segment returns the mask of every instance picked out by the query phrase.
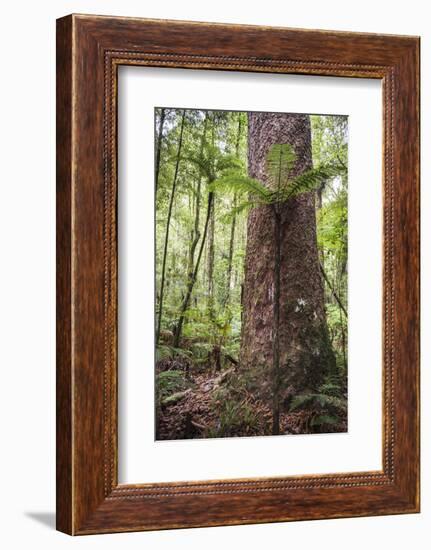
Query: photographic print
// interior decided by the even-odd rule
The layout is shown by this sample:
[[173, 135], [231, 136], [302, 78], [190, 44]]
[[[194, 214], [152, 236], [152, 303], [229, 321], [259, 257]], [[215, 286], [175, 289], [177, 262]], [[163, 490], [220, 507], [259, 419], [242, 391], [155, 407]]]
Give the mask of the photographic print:
[[156, 440], [166, 440], [347, 432], [348, 318], [348, 117], [343, 115], [226, 111], [159, 107], [155, 109], [155, 341], [156, 349], [155, 376]]

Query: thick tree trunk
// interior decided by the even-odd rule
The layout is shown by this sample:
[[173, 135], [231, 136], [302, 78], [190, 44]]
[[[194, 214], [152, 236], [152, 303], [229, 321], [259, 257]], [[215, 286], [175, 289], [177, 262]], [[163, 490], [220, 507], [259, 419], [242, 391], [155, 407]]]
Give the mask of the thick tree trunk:
[[[335, 367], [335, 358], [329, 342], [324, 305], [324, 289], [320, 271], [316, 235], [315, 204], [315, 192], [308, 192], [277, 206], [280, 228], [275, 227], [277, 219], [271, 206], [253, 208], [248, 217], [243, 306], [243, 322], [240, 363], [242, 369], [257, 369], [262, 371], [262, 390], [277, 415], [277, 407], [287, 408], [293, 395], [316, 388], [322, 381], [324, 375]], [[267, 153], [273, 144], [289, 144], [293, 147], [297, 158], [291, 177], [312, 168], [310, 119], [308, 115], [261, 113], [249, 113], [249, 144], [248, 159], [250, 176], [264, 182], [268, 182], [265, 171]], [[277, 250], [276, 233], [280, 236], [280, 250]], [[275, 267], [275, 260], [279, 265], [279, 281]], [[277, 316], [279, 320], [278, 327], [274, 327]]]

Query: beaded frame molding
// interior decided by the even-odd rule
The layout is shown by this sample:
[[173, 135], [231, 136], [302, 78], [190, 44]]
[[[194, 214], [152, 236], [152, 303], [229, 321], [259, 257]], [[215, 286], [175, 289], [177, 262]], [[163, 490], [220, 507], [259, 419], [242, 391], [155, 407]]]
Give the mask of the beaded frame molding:
[[[57, 20], [57, 529], [69, 534], [81, 534], [405, 513], [419, 512], [419, 38], [413, 37], [280, 28], [77, 15], [71, 15]], [[383, 434], [381, 471], [249, 479], [127, 485], [118, 483], [117, 336], [117, 70], [119, 65], [204, 69], [382, 79], [383, 89], [383, 246]]]

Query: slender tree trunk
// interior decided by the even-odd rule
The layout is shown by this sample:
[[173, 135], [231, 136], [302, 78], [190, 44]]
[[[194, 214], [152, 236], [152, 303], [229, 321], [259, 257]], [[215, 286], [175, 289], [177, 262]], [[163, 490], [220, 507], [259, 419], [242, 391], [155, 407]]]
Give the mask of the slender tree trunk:
[[[345, 328], [344, 324], [345, 320], [347, 323], [347, 313], [346, 309], [342, 306], [341, 300], [339, 300], [339, 317], [341, 329], [341, 338], [343, 361], [343, 365], [346, 373], [347, 371], [347, 340]], [[337, 287], [338, 293], [336, 293], [340, 296], [342, 292], [341, 286], [342, 284], [342, 278], [344, 266], [342, 264], [340, 267]], [[343, 319], [342, 312], [344, 313], [345, 319]]]
[[208, 290], [207, 305], [210, 317], [211, 318], [213, 317], [214, 303], [214, 283], [213, 279], [214, 273], [214, 249], [215, 227], [215, 202], [213, 198], [213, 203], [211, 213], [209, 225], [208, 244], [208, 261], [207, 265], [208, 285]]
[[345, 332], [344, 325], [343, 317], [341, 313], [341, 308], [339, 308], [339, 317], [341, 329], [341, 337], [343, 361], [343, 365], [345, 370], [347, 371], [347, 363], [346, 344], [346, 336]]
[[174, 333], [174, 347], [179, 347], [182, 331], [184, 321], [184, 317], [189, 305], [193, 290], [196, 281], [208, 231], [209, 222], [211, 214], [213, 202], [213, 194], [211, 191], [208, 195], [207, 211], [203, 235], [198, 255], [192, 277], [189, 281], [186, 293], [180, 309], [180, 314]]
[[320, 270], [324, 279], [327, 284], [330, 291], [333, 297], [341, 311], [342, 311], [347, 319], [348, 315], [348, 314], [346, 309], [342, 303], [342, 302], [337, 292], [336, 292], [327, 275], [322, 264], [320, 264]]
[[[231, 226], [231, 230], [229, 246], [228, 262], [227, 277], [227, 283], [224, 304], [225, 309], [229, 303], [230, 297], [230, 292], [232, 280], [232, 273], [233, 257], [235, 241], [236, 221], [236, 214], [234, 213], [232, 220]], [[242, 133], [242, 114], [238, 112], [238, 125], [236, 143], [235, 150], [236, 156], [239, 160], [240, 152], [240, 144]], [[237, 204], [237, 195], [238, 194], [234, 193], [233, 202], [233, 208], [236, 208]]]
[[155, 188], [156, 194], [158, 187], [159, 173], [161, 153], [161, 148], [163, 135], [163, 131], [165, 119], [166, 111], [165, 113], [165, 108], [161, 108], [160, 112], [160, 116], [157, 134], [156, 154], [155, 157]]
[[[210, 319], [213, 319], [214, 307], [214, 292], [213, 294], [214, 284], [213, 278], [214, 272], [214, 250], [215, 228], [215, 195], [212, 201], [212, 206], [209, 224], [208, 247], [207, 271], [208, 283], [207, 307], [209, 312]], [[215, 113], [213, 113], [211, 130], [212, 146], [215, 149], [215, 130], [216, 122]], [[214, 173], [214, 160], [213, 162], [212, 170]]]
[[[235, 242], [236, 219], [236, 215], [234, 214], [232, 219], [229, 246], [228, 258], [227, 277], [226, 290], [224, 302], [223, 306], [226, 308], [229, 304], [230, 298], [230, 292], [232, 281], [232, 276], [233, 258]], [[236, 208], [237, 204], [237, 195], [235, 192], [233, 199], [233, 208]]]
[[[201, 171], [199, 171], [196, 188], [195, 213], [192, 242], [190, 247], [188, 269], [188, 280], [190, 281], [193, 275], [195, 253], [200, 237], [200, 211], [201, 199], [202, 177]], [[203, 157], [203, 153], [206, 137], [208, 116], [205, 112], [204, 127], [200, 145], [200, 160], [202, 161]]]
[[[324, 377], [335, 365], [335, 358], [329, 341], [324, 304], [324, 288], [319, 266], [316, 232], [315, 205], [315, 191], [302, 194], [278, 205], [279, 231], [271, 207], [256, 207], [250, 211], [247, 224], [247, 239], [244, 281], [243, 316], [240, 362], [243, 369], [259, 369], [263, 371], [262, 395], [274, 403], [274, 380], [278, 380], [276, 393], [280, 411], [287, 410], [292, 397], [301, 392], [318, 388]], [[312, 167], [310, 119], [308, 115], [261, 113], [249, 113], [249, 147], [248, 156], [250, 176], [270, 185], [266, 173], [266, 158], [271, 145], [287, 143], [293, 147], [297, 158], [290, 177], [295, 177]], [[278, 364], [278, 376], [273, 378], [273, 367]], [[279, 265], [279, 278], [274, 267], [274, 258]], [[280, 235], [279, 253], [275, 231]]]
[[174, 201], [179, 169], [183, 138], [185, 114], [185, 110], [183, 110], [181, 118], [180, 132], [177, 152], [175, 168], [168, 210], [165, 236], [160, 284], [159, 305], [156, 336], [156, 344], [158, 344], [159, 340], [163, 307], [166, 263], [168, 247], [169, 237], [171, 218]]

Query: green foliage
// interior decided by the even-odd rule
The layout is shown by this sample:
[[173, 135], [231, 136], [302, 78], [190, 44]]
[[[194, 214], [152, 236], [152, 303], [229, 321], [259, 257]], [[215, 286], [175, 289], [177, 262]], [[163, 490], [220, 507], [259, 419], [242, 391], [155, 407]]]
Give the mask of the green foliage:
[[234, 194], [241, 197], [241, 202], [233, 207], [229, 213], [221, 219], [225, 223], [230, 221], [237, 215], [259, 205], [271, 205], [285, 202], [299, 194], [317, 189], [324, 182], [339, 175], [342, 170], [341, 166], [335, 163], [324, 165], [309, 170], [295, 177], [291, 176], [296, 160], [296, 155], [291, 144], [273, 144], [268, 152], [266, 159], [266, 169], [270, 185], [268, 186], [258, 180], [246, 176], [239, 172], [230, 170], [210, 183], [209, 190], [213, 192]]
[[291, 402], [289, 410], [292, 412], [297, 411], [306, 411], [311, 414], [310, 427], [315, 431], [339, 431], [338, 426], [345, 421], [347, 413], [347, 400], [343, 390], [342, 378], [332, 375], [318, 388], [318, 392], [310, 392], [294, 396]]
[[278, 203], [285, 202], [299, 194], [312, 191], [318, 188], [323, 182], [340, 174], [341, 167], [334, 163], [321, 165], [316, 168], [310, 169], [296, 176], [292, 176], [292, 172], [296, 161], [296, 155], [291, 145], [287, 144], [274, 144], [270, 149], [267, 155], [267, 170], [273, 192], [268, 195], [268, 203]]
[[297, 409], [313, 408], [320, 409], [335, 409], [341, 411], [346, 411], [346, 403], [344, 399], [323, 393], [310, 393], [308, 394], [298, 395], [293, 398], [290, 410], [293, 411]]
[[158, 404], [170, 395], [183, 390], [187, 389], [190, 385], [185, 378], [183, 371], [173, 370], [161, 372], [156, 376], [157, 400]]
[[269, 202], [271, 194], [267, 188], [262, 183], [255, 179], [239, 174], [232, 174], [232, 173], [221, 177], [214, 181], [210, 186], [210, 190], [222, 193], [224, 192], [233, 193], [250, 194], [253, 198], [255, 202], [260, 202], [264, 204]]
[[266, 156], [266, 168], [267, 174], [274, 184], [274, 188], [279, 188], [289, 180], [296, 160], [296, 155], [293, 148], [290, 144], [273, 144]]
[[339, 193], [336, 199], [323, 205], [318, 214], [318, 223], [319, 227], [318, 238], [318, 246], [328, 252], [341, 255], [347, 257], [347, 218], [348, 214], [347, 205], [347, 192], [344, 191]]
[[314, 169], [311, 169], [289, 180], [285, 188], [281, 189], [277, 197], [278, 200], [287, 200], [300, 194], [305, 192], [309, 192], [315, 190], [324, 182], [339, 175], [341, 169], [339, 165], [335, 164], [329, 164], [320, 166]]
[[249, 200], [243, 202], [237, 206], [233, 206], [231, 210], [227, 213], [220, 217], [220, 221], [224, 224], [231, 223], [233, 219], [236, 219], [238, 215], [243, 213], [247, 213], [249, 209], [256, 205], [256, 201]]
[[348, 135], [348, 116], [336, 116], [312, 115], [311, 117], [313, 148], [313, 160], [316, 165], [330, 163], [336, 161], [343, 167], [344, 175], [347, 178], [348, 153], [347, 147]]
[[335, 296], [335, 293], [347, 312], [348, 238], [348, 225], [347, 221], [348, 213], [348, 176], [347, 164], [348, 160], [347, 137], [348, 132], [347, 117], [343, 116], [312, 116], [313, 160], [315, 165], [323, 164], [338, 165], [339, 173], [323, 182], [318, 188], [317, 229], [317, 240], [321, 263], [326, 275], [325, 283], [326, 309], [328, 327], [333, 349], [336, 353], [337, 365], [340, 375], [346, 380], [347, 372], [347, 319]]
[[181, 348], [177, 348], [170, 346], [161, 344], [156, 347], [156, 362], [165, 359], [172, 359], [176, 357], [185, 358], [190, 357], [190, 351]]
[[319, 427], [326, 426], [330, 426], [337, 425], [340, 419], [336, 416], [332, 416], [327, 414], [322, 414], [324, 415], [317, 415], [312, 417], [310, 424], [312, 427], [319, 426]]
[[218, 421], [216, 427], [210, 432], [210, 437], [228, 437], [240, 434], [245, 435], [252, 435], [257, 432], [262, 423], [256, 411], [242, 394], [237, 392], [232, 387], [228, 386], [219, 389], [215, 394], [214, 399], [214, 403], [217, 410]]
[[241, 175], [244, 171], [244, 165], [241, 160], [232, 155], [225, 154], [218, 148], [207, 143], [206, 142], [200, 155], [190, 154], [186, 154], [182, 156], [182, 159], [196, 165], [202, 175], [210, 182], [222, 177], [236, 174]]
[[239, 403], [233, 400], [222, 401], [220, 415], [220, 426], [218, 434], [218, 437], [225, 437], [238, 434], [239, 433], [245, 434], [252, 433], [254, 429], [258, 424], [259, 419], [255, 410], [246, 402], [241, 402]]

